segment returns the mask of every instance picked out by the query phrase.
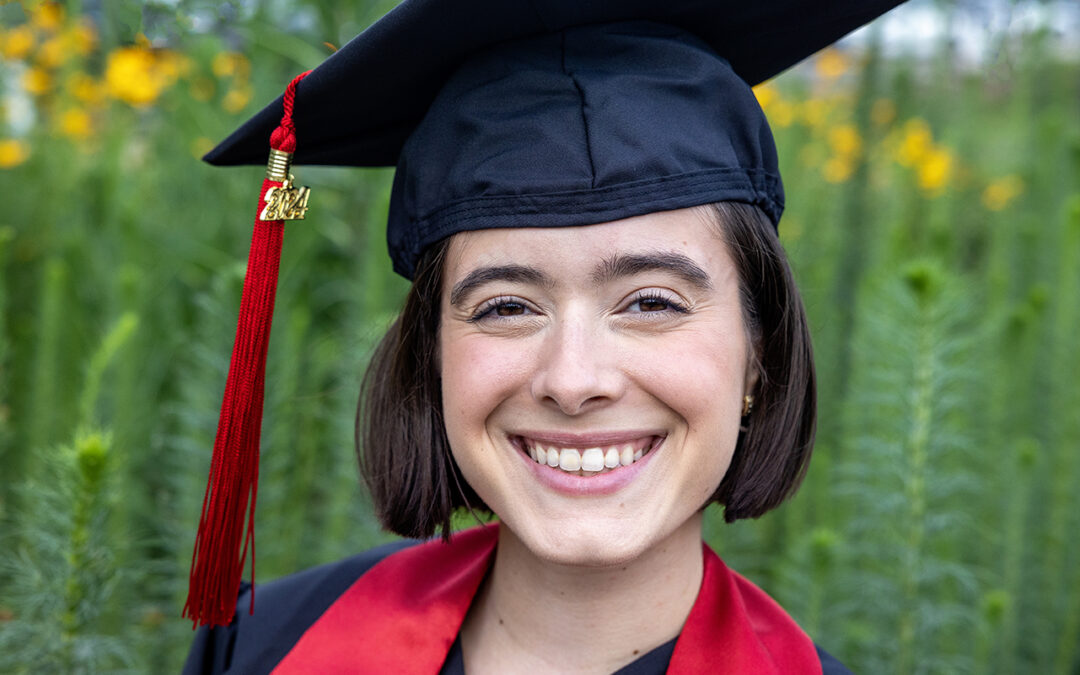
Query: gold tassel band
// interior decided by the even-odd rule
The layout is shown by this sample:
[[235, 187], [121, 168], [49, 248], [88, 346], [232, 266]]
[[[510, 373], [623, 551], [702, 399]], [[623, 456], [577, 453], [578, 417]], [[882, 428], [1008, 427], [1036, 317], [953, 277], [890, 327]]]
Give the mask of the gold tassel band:
[[270, 149], [266, 175], [269, 180], [283, 183], [288, 179], [292, 161], [292, 153], [282, 151], [274, 149]]

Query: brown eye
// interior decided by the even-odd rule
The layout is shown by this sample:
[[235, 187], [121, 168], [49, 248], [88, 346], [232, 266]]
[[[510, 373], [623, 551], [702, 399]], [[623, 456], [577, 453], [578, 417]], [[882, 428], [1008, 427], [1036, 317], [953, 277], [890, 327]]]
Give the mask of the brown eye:
[[518, 303], [502, 303], [495, 308], [495, 313], [499, 316], [515, 316], [524, 314], [525, 310], [524, 306]]
[[653, 298], [647, 298], [639, 301], [638, 304], [641, 312], [646, 312], [663, 311], [668, 309], [668, 303], [664, 300]]

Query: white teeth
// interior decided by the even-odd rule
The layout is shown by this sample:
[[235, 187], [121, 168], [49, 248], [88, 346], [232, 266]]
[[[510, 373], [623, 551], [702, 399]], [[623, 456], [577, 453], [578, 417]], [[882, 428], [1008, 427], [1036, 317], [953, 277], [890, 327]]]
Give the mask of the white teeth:
[[605, 463], [604, 451], [599, 448], [590, 448], [583, 451], [581, 455], [581, 470], [585, 471], [596, 472], [603, 470]]
[[561, 448], [554, 446], [545, 446], [530, 442], [526, 443], [528, 455], [539, 464], [560, 469], [569, 473], [583, 472], [585, 476], [595, 475], [608, 469], [614, 469], [620, 466], [628, 466], [641, 459], [645, 453], [645, 449], [635, 449], [635, 444], [631, 443], [605, 448], [595, 447], [582, 450], [571, 448]]
[[547, 450], [546, 462], [549, 467], [555, 467], [559, 466], [560, 462], [560, 453], [558, 449], [552, 447]]
[[581, 456], [578, 450], [574, 449], [563, 449], [559, 454], [559, 459], [558, 464], [559, 468], [565, 471], [577, 471], [581, 469]]
[[620, 465], [619, 450], [614, 447], [610, 447], [604, 455], [604, 466], [608, 468], [614, 468]]

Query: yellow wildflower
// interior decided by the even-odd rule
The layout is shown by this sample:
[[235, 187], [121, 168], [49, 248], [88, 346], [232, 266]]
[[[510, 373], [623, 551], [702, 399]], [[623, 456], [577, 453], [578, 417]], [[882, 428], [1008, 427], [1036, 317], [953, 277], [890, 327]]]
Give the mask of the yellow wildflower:
[[74, 97], [81, 102], [88, 105], [96, 105], [101, 103], [105, 97], [105, 92], [103, 84], [87, 74], [81, 72], [72, 76], [68, 83], [68, 87]]
[[825, 162], [825, 156], [824, 149], [818, 144], [810, 143], [802, 147], [798, 155], [800, 162], [804, 167], [813, 168], [820, 166]]
[[854, 171], [854, 163], [851, 159], [844, 157], [832, 157], [827, 160], [822, 168], [822, 174], [826, 181], [833, 183], [841, 183], [846, 181], [850, 178]]
[[170, 83], [175, 81], [190, 72], [191, 62], [185, 55], [172, 51], [161, 50], [156, 53], [158, 70]]
[[206, 137], [197, 137], [191, 144], [190, 149], [192, 154], [196, 159], [200, 159], [215, 146], [212, 140]]
[[85, 56], [92, 52], [97, 43], [98, 38], [96, 30], [92, 24], [85, 22], [81, 22], [70, 29], [65, 36], [68, 42], [75, 53], [81, 56]]
[[235, 52], [220, 52], [214, 56], [211, 66], [214, 75], [219, 78], [234, 77], [247, 78], [250, 74], [250, 63], [246, 57], [239, 53]]
[[41, 30], [48, 31], [53, 31], [57, 29], [63, 21], [64, 15], [64, 10], [58, 3], [52, 2], [42, 2], [30, 14], [30, 23]]
[[853, 125], [847, 124], [842, 124], [830, 129], [828, 135], [828, 142], [831, 149], [837, 156], [845, 158], [855, 158], [862, 152], [862, 139], [858, 131]]
[[920, 188], [933, 195], [939, 194], [948, 183], [951, 177], [953, 168], [953, 157], [947, 149], [939, 146], [935, 146], [925, 153], [920, 160], [917, 169], [917, 178]]
[[22, 81], [23, 88], [29, 93], [36, 95], [40, 95], [44, 94], [50, 90], [52, 86], [52, 78], [47, 71], [38, 67], [31, 67], [24, 73]]
[[929, 125], [923, 119], [913, 118], [905, 123], [899, 147], [897, 151], [897, 161], [904, 166], [911, 167], [922, 161], [932, 149], [933, 139]]
[[1020, 177], [1014, 174], [1010, 174], [989, 183], [982, 194], [982, 203], [988, 209], [994, 211], [1000, 211], [1007, 207], [1009, 203], [1024, 191], [1024, 182]]
[[215, 90], [214, 81], [207, 77], [197, 77], [190, 83], [189, 92], [193, 99], [197, 101], [204, 102], [208, 101], [214, 96]]
[[836, 79], [843, 75], [849, 68], [849, 58], [838, 49], [833, 47], [826, 49], [819, 53], [814, 62], [815, 71], [821, 77], [828, 80]]
[[90, 116], [85, 110], [77, 108], [72, 108], [63, 112], [59, 120], [60, 131], [66, 136], [75, 140], [83, 140], [89, 137], [92, 133], [92, 122]]
[[774, 87], [766, 83], [762, 83], [752, 89], [762, 110], [767, 112], [769, 108], [779, 97]]
[[229, 90], [223, 99], [222, 106], [228, 113], [237, 113], [243, 110], [247, 105], [252, 97], [252, 93], [250, 87], [237, 87]]
[[55, 36], [42, 43], [37, 53], [36, 58], [37, 64], [45, 68], [51, 69], [55, 69], [59, 67], [66, 61], [69, 54], [63, 39], [59, 36]]
[[109, 54], [106, 66], [105, 81], [108, 93], [115, 98], [135, 106], [143, 106], [154, 102], [175, 80], [179, 69], [174, 66], [168, 53], [159, 53], [140, 46], [118, 48]]
[[26, 57], [34, 47], [35, 43], [34, 34], [30, 26], [24, 24], [13, 29], [8, 32], [3, 44], [3, 56], [9, 60], [20, 60]]
[[29, 157], [29, 146], [23, 141], [15, 139], [2, 139], [0, 142], [0, 169], [12, 168], [21, 164]]
[[896, 116], [896, 106], [892, 100], [885, 98], [880, 98], [874, 101], [871, 110], [871, 120], [877, 127], [884, 127], [892, 123]]
[[789, 126], [795, 121], [796, 111], [795, 106], [789, 102], [781, 99], [772, 104], [768, 114], [769, 119], [773, 125], [780, 128], [784, 128]]
[[820, 127], [825, 123], [828, 112], [828, 105], [823, 99], [817, 98], [811, 98], [802, 103], [800, 110], [802, 120], [810, 127]]

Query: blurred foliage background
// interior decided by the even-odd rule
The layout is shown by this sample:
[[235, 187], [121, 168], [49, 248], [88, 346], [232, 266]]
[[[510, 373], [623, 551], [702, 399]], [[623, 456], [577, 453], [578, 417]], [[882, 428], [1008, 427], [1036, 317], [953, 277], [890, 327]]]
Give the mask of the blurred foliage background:
[[[757, 521], [726, 526], [712, 513], [707, 536], [731, 564], [771, 592], [820, 644], [863, 673], [1080, 673], [1080, 380], [1080, 73], [1074, 4], [916, 2], [891, 20], [894, 33], [929, 13], [946, 29], [906, 50], [879, 24], [755, 90], [777, 136], [790, 204], [780, 228], [812, 319], [820, 384], [819, 435], [810, 474], [795, 500]], [[9, 3], [0, 10], [0, 672], [175, 672], [191, 640], [191, 625], [179, 617], [228, 361], [261, 167], [217, 171], [197, 159], [302, 70], [312, 67], [392, 6], [392, 2], [359, 0]], [[303, 168], [300, 173], [316, 194], [307, 222], [288, 226], [268, 372], [259, 514], [259, 579], [266, 580], [383, 542], [357, 481], [352, 444], [357, 385], [372, 347], [399, 307], [407, 285], [390, 272], [383, 235], [390, 171]], [[966, 57], [952, 28], [963, 24], [984, 44], [980, 57]], [[1033, 8], [1048, 12], [1049, 22], [990, 21], [990, 10], [1016, 17]]]

